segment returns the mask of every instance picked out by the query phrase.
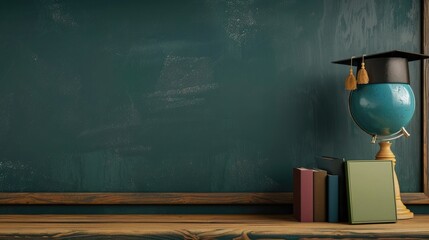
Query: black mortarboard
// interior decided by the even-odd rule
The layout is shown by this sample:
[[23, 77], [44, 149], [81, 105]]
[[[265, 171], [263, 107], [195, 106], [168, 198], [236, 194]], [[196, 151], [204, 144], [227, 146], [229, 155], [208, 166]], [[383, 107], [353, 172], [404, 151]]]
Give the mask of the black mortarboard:
[[[406, 52], [394, 50], [392, 51], [368, 55], [364, 56], [365, 67], [368, 74], [369, 80], [369, 84], [378, 83], [410, 83], [408, 66], [408, 62], [418, 60], [429, 58], [429, 56], [420, 54]], [[362, 56], [351, 59], [347, 59], [343, 60], [335, 61], [332, 63], [357, 66], [361, 66]]]

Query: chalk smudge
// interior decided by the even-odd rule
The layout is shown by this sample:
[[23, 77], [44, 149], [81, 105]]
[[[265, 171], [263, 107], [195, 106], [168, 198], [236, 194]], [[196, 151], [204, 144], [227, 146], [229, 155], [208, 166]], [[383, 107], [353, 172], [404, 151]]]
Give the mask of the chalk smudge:
[[154, 97], [167, 97], [182, 96], [191, 95], [216, 89], [219, 85], [214, 83], [213, 84], [209, 84], [198, 86], [187, 87], [180, 89], [176, 89], [164, 91], [157, 91], [152, 93], [147, 96], [151, 98]]
[[214, 90], [218, 88], [218, 84], [213, 82], [214, 80], [213, 62], [208, 57], [185, 57], [168, 55], [164, 62], [157, 85], [156, 90], [146, 96], [150, 105], [157, 110], [179, 108], [204, 104], [206, 99], [201, 95]]
[[[33, 181], [35, 174], [32, 168], [26, 164], [20, 161], [2, 160], [0, 163], [0, 191], [25, 191], [26, 187], [30, 186]], [[15, 183], [10, 184], [12, 180]]]
[[65, 12], [65, 10], [64, 6], [56, 1], [52, 1], [54, 2], [52, 4], [47, 6], [48, 10], [49, 10], [50, 16], [54, 22], [62, 24], [73, 27], [77, 26], [77, 24], [73, 17], [68, 13]]
[[227, 22], [225, 28], [225, 30], [229, 38], [233, 40], [240, 46], [242, 46], [248, 38], [253, 36], [255, 33], [256, 20], [255, 20], [253, 11], [252, 10], [253, 1], [243, 0], [230, 0], [226, 2], [227, 8], [226, 12], [227, 16]]

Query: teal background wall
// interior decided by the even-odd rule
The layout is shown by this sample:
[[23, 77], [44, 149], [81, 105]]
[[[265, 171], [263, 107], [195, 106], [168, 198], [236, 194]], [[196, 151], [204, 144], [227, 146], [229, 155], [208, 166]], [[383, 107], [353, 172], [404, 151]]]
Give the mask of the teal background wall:
[[[308, 1], [59, 1], [0, 1], [0, 190], [8, 192], [46, 191], [53, 192], [267, 192], [292, 191], [291, 168], [299, 166], [313, 167], [317, 155], [343, 156], [349, 159], [372, 159], [378, 149], [362, 131], [355, 126], [348, 114], [347, 102], [348, 94], [343, 87], [348, 67], [330, 64], [333, 60], [395, 49], [414, 52], [420, 52], [420, 1], [359, 1], [316, 0]], [[418, 62], [410, 65], [412, 84], [418, 104], [416, 113], [408, 128], [412, 137], [395, 141], [393, 147], [398, 160], [397, 172], [403, 193], [421, 191], [421, 103]], [[177, 212], [197, 212], [278, 211], [271, 207], [186, 207], [126, 206], [78, 207], [80, 212], [150, 212], [154, 211]], [[75, 211], [74, 207], [36, 206], [0, 207], [1, 212], [38, 212]]]

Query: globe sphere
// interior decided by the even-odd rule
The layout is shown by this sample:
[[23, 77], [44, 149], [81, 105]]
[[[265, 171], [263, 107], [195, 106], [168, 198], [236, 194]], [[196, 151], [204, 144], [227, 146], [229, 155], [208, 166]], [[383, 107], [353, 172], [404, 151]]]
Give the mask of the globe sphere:
[[379, 84], [374, 84], [358, 85], [358, 89], [351, 91], [349, 98], [349, 107], [351, 115], [356, 124], [364, 131], [371, 135], [385, 136], [389, 136], [399, 132], [401, 128], [406, 126], [413, 116], [415, 109], [415, 96], [409, 84], [397, 83], [381, 83]]

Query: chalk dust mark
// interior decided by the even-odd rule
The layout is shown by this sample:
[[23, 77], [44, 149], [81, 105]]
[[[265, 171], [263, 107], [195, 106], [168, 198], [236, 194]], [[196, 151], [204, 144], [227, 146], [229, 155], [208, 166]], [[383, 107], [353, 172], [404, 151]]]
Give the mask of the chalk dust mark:
[[51, 4], [47, 6], [48, 10], [49, 10], [51, 19], [55, 22], [61, 24], [68, 26], [74, 27], [78, 25], [74, 19], [70, 14], [65, 11], [65, 8], [62, 3], [58, 3], [60, 2], [54, 0]]
[[233, 40], [240, 46], [241, 46], [245, 43], [247, 39], [254, 36], [255, 32], [256, 21], [254, 17], [254, 13], [252, 9], [253, 1], [245, 0], [228, 0], [226, 4], [227, 4], [227, 8], [226, 12], [227, 16], [227, 20], [225, 30], [229, 38]]
[[[0, 160], [0, 191], [18, 191], [25, 190], [25, 186], [30, 186], [34, 179], [35, 173], [32, 168], [28, 165], [20, 161], [15, 161], [4, 159]], [[12, 182], [14, 184], [9, 184]]]
[[206, 57], [185, 57], [168, 55], [165, 59], [155, 91], [146, 96], [151, 107], [157, 109], [167, 109], [187, 107], [190, 106], [203, 105], [206, 100], [202, 95], [218, 88], [218, 84], [214, 82], [214, 73], [212, 61]]
[[163, 66], [158, 84], [159, 88], [164, 89], [181, 88], [199, 85], [203, 85], [209, 83], [213, 81], [213, 70], [212, 63], [209, 58], [205, 57], [185, 57], [168, 55], [165, 60]]
[[216, 89], [219, 85], [214, 83], [213, 84], [209, 84], [198, 86], [187, 87], [179, 89], [176, 89], [164, 91], [157, 91], [152, 93], [148, 95], [149, 98], [158, 97], [164, 97], [167, 99], [172, 98], [175, 96], [182, 96], [191, 95]]

